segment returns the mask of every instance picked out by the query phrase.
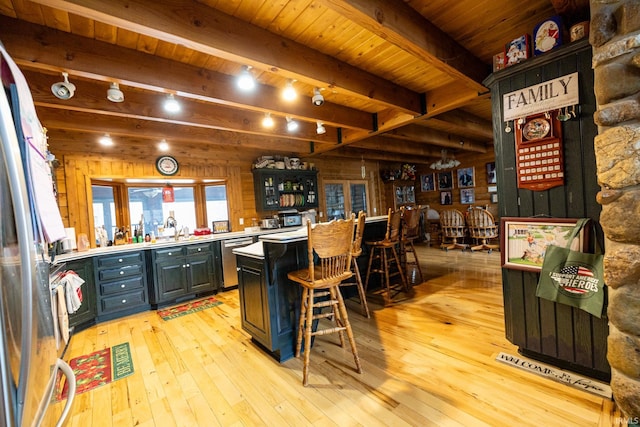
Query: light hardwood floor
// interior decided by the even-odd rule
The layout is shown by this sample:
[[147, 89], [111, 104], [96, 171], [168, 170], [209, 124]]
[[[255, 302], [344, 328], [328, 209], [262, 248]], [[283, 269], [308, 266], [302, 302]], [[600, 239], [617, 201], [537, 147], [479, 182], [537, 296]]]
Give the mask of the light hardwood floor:
[[[448, 251], [417, 245], [425, 280], [414, 288], [414, 294], [386, 308], [370, 299], [371, 319], [362, 317], [358, 301], [349, 301], [349, 312], [364, 372], [355, 374], [352, 356], [348, 348], [340, 349], [336, 334], [316, 338], [311, 354], [309, 388], [301, 385], [302, 360], [295, 359], [279, 364], [254, 344], [240, 326], [237, 290], [217, 294], [222, 305], [167, 321], [152, 311], [101, 324], [76, 334], [71, 342], [66, 359], [125, 342], [130, 342], [135, 372], [131, 376], [77, 396], [68, 426], [308, 426], [622, 426], [623, 422], [613, 402], [494, 361], [499, 351], [517, 355], [517, 350], [504, 336], [501, 280], [498, 253]], [[53, 409], [60, 411], [61, 403]]]

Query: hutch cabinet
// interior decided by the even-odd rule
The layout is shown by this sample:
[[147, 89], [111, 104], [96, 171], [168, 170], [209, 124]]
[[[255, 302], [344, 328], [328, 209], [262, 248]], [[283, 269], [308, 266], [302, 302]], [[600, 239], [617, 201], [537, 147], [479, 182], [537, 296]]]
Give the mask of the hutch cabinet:
[[[603, 242], [602, 233], [598, 223], [601, 207], [596, 201], [596, 195], [600, 188], [597, 182], [595, 156], [593, 145], [597, 130], [592, 118], [595, 110], [594, 78], [591, 64], [592, 50], [587, 40], [580, 40], [495, 73], [483, 82], [491, 91], [498, 191], [500, 217], [515, 217], [590, 218], [596, 223], [597, 237]], [[601, 319], [582, 310], [536, 297], [538, 273], [503, 268], [502, 272], [506, 337], [515, 344], [523, 355], [607, 381], [610, 377], [610, 368], [606, 359], [608, 327], [605, 307]], [[516, 137], [513, 131], [514, 122], [504, 123], [503, 95], [570, 74], [578, 72], [580, 105], [575, 108], [576, 116], [562, 122], [564, 184], [537, 191], [518, 185], [518, 171], [516, 157]]]
[[299, 170], [259, 169], [253, 169], [256, 204], [257, 210], [269, 211], [280, 210], [284, 208], [292, 208], [305, 209], [318, 207], [318, 196], [317, 171]]

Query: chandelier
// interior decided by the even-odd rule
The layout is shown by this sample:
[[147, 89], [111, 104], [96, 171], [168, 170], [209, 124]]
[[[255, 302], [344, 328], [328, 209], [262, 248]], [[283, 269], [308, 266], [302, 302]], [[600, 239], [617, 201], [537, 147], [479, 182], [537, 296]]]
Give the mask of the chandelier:
[[447, 158], [447, 150], [442, 148], [441, 153], [441, 159], [431, 164], [429, 168], [438, 170], [447, 169], [456, 167], [460, 165], [459, 161], [452, 158]]

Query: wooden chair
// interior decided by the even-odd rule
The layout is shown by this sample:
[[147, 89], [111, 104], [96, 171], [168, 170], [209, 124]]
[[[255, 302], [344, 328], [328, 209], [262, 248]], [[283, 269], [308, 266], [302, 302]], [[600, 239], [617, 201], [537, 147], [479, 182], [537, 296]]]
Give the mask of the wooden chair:
[[[408, 292], [409, 288], [403, 270], [396, 248], [400, 242], [401, 216], [401, 211], [389, 209], [387, 221], [387, 227], [384, 240], [375, 241], [367, 241], [366, 243], [370, 248], [370, 255], [365, 286], [365, 292], [368, 288], [371, 273], [379, 273], [381, 278], [381, 283], [386, 291], [385, 298], [385, 303], [390, 304], [392, 299], [392, 290], [390, 282], [390, 278], [400, 276], [400, 289], [396, 293], [403, 291]], [[390, 251], [391, 257], [389, 255]]]
[[[420, 209], [409, 207], [405, 207], [402, 211], [401, 242], [401, 260], [407, 267], [411, 264], [416, 266], [420, 279], [419, 283], [423, 281], [423, 276], [418, 257], [414, 244], [414, 241], [420, 238], [420, 219], [421, 213]], [[413, 253], [414, 262], [409, 262], [407, 253]]]
[[459, 239], [464, 239], [466, 232], [466, 224], [464, 215], [460, 211], [453, 209], [440, 211], [440, 219], [442, 239], [441, 249], [447, 250], [452, 249], [462, 249], [463, 251], [469, 246], [463, 243], [459, 243]]
[[488, 240], [498, 238], [498, 227], [492, 214], [488, 211], [482, 208], [473, 208], [468, 212], [467, 219], [467, 225], [471, 238], [476, 240], [477, 245], [470, 247], [471, 251], [480, 250], [488, 250], [488, 254], [494, 249], [499, 249], [499, 245], [495, 244], [489, 244]]
[[366, 295], [357, 262], [357, 258], [362, 254], [362, 246], [363, 234], [365, 225], [366, 213], [360, 211], [357, 218], [356, 227], [352, 248], [352, 254], [351, 267], [355, 281], [341, 283], [340, 287], [351, 286], [357, 286], [358, 291], [364, 317], [370, 318], [370, 314], [366, 298]]
[[[341, 282], [352, 277], [351, 266], [354, 225], [354, 215], [348, 220], [337, 220], [326, 223], [319, 223], [312, 227], [310, 221], [307, 222], [308, 240], [308, 268], [288, 273], [288, 278], [302, 286], [302, 297], [295, 356], [300, 357], [302, 343], [304, 339], [303, 386], [308, 385], [308, 377], [312, 336], [339, 333], [340, 345], [344, 347], [344, 340], [343, 331], [346, 331], [354, 358], [357, 372], [362, 374], [362, 370], [347, 312], [339, 287]], [[336, 326], [329, 328], [312, 330], [312, 325], [316, 319], [329, 318], [334, 320]], [[321, 309], [330, 307], [332, 311], [323, 313]], [[317, 257], [317, 264], [313, 263]]]

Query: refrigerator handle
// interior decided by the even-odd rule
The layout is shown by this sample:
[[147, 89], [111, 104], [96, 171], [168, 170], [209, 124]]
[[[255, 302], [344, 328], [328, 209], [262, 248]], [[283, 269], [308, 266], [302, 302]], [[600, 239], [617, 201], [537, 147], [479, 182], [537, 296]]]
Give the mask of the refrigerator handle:
[[40, 405], [38, 419], [34, 420], [32, 426], [40, 426], [45, 415], [47, 408], [55, 390], [59, 370], [66, 378], [66, 382], [68, 385], [67, 399], [62, 413], [56, 423], [56, 427], [62, 427], [70, 411], [75, 396], [76, 388], [76, 378], [73, 369], [63, 360], [58, 358], [52, 370], [51, 376], [46, 388], [45, 396]]

